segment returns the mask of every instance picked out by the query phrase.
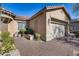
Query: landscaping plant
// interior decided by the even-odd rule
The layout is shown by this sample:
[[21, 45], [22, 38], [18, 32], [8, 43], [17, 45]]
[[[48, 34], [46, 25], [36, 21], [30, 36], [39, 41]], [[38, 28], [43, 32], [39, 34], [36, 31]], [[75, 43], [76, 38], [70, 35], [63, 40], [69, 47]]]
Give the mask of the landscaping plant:
[[78, 36], [79, 38], [79, 30], [73, 32], [77, 38]]
[[26, 28], [25, 34], [30, 34], [34, 35], [34, 31], [30, 28]]
[[21, 34], [22, 37], [24, 33], [25, 34], [26, 29], [21, 29], [18, 33]]
[[2, 47], [0, 47], [0, 54], [9, 53], [10, 51], [15, 49], [14, 45], [14, 41], [13, 40], [10, 36], [10, 33], [8, 32], [2, 32], [1, 35], [2, 43]]
[[41, 40], [41, 35], [39, 33], [35, 33], [35, 39], [37, 40]]

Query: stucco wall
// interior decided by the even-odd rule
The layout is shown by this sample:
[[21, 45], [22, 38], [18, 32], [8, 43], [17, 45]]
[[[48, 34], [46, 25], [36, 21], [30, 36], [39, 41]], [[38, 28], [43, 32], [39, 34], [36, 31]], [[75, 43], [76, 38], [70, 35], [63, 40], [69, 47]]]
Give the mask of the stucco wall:
[[[1, 25], [2, 21], [1, 23], [1, 17], [0, 20], [0, 36], [1, 34]], [[0, 38], [1, 40], [1, 36]]]
[[[52, 40], [51, 34], [52, 30], [50, 30], [50, 28], [51, 26], [50, 27], [51, 21], [50, 23], [51, 19], [52, 18], [56, 18], [56, 19], [64, 21], [69, 22], [69, 20], [65, 13], [64, 13], [63, 9], [57, 9], [59, 10], [55, 10], [46, 12], [46, 39], [47, 41]], [[65, 29], [68, 30], [68, 28]], [[67, 24], [67, 23], [66, 22], [66, 24]]]
[[51, 17], [61, 20], [66, 21], [68, 20], [68, 18], [63, 9], [59, 9], [57, 10], [50, 11], [48, 12], [50, 16]]
[[43, 13], [41, 14], [36, 17], [32, 19], [31, 20], [29, 26], [31, 28], [36, 32], [40, 34], [41, 34], [43, 40], [45, 40], [46, 36], [46, 22], [45, 13]]
[[[43, 36], [46, 41], [52, 40], [51, 34], [49, 34], [53, 31], [49, 28], [51, 28], [50, 24], [52, 23], [50, 22], [52, 17], [53, 18], [55, 18], [64, 22], [69, 22], [69, 19], [65, 13], [63, 9], [59, 9], [57, 10], [48, 11], [45, 13], [43, 13], [36, 17], [32, 19], [31, 19], [29, 28], [30, 27], [31, 28], [36, 32], [41, 34], [42, 36], [42, 38]], [[69, 23], [64, 24], [66, 25], [65, 30], [66, 28], [67, 32], [69, 31], [67, 26], [68, 24]], [[54, 19], [52, 19], [52, 20], [53, 20]]]
[[1, 30], [1, 26], [2, 28], [1, 23], [2, 25], [1, 19], [0, 17], [0, 32]]
[[[10, 32], [10, 33], [12, 37], [14, 33], [15, 34], [17, 31], [18, 33], [18, 22], [20, 21], [16, 20], [13, 19], [10, 23], [4, 23], [0, 21], [0, 25], [1, 23], [0, 28], [0, 32], [4, 31], [5, 33], [6, 31]], [[22, 21], [21, 20], [21, 22], [22, 22]]]
[[8, 30], [11, 34], [12, 37], [14, 33], [15, 34], [16, 31], [17, 33], [18, 29], [18, 25], [17, 21], [13, 20], [8, 24]]
[[0, 18], [0, 30], [3, 31], [8, 31], [8, 27], [7, 29], [8, 25], [7, 23], [3, 23], [3, 20], [2, 22]]
[[2, 22], [0, 18], [0, 35], [2, 31], [4, 31], [2, 32], [8, 31], [8, 24]]

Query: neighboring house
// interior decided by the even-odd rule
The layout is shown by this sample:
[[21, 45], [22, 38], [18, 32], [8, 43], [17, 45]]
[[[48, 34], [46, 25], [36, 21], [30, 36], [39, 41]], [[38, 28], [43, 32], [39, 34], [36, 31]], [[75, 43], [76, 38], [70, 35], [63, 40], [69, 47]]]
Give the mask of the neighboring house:
[[56, 38], [63, 37], [69, 32], [69, 23], [71, 19], [64, 6], [49, 6], [47, 7], [46, 7], [41, 10], [30, 18], [29, 27], [31, 28], [37, 33], [41, 34], [41, 38], [46, 41], [48, 41]]
[[78, 31], [79, 31], [79, 20], [72, 20], [70, 23], [70, 30], [71, 32]]
[[14, 34], [20, 30], [21, 29], [25, 29], [26, 23], [26, 21], [27, 17], [22, 16], [24, 17], [21, 16], [17, 16], [11, 12], [6, 10], [2, 8], [0, 8], [0, 32], [5, 32], [6, 31], [10, 32], [11, 36], [13, 36], [13, 34]]

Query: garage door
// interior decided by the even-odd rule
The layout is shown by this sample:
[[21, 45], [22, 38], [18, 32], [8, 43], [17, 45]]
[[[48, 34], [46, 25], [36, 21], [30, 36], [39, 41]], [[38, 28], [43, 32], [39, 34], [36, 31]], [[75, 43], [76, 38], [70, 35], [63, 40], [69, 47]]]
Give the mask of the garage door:
[[51, 37], [52, 39], [61, 37], [65, 36], [65, 26], [64, 25], [56, 24], [50, 24], [50, 28], [51, 32], [49, 33], [51, 33]]

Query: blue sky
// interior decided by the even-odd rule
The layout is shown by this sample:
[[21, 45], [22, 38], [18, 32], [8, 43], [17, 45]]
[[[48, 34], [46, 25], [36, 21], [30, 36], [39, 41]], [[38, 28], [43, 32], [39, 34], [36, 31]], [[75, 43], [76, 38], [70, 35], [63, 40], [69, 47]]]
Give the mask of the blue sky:
[[72, 8], [73, 4], [69, 3], [3, 3], [2, 6], [6, 9], [13, 12], [14, 13], [19, 16], [27, 16], [31, 17], [33, 15], [41, 9], [46, 6], [60, 6], [64, 5], [67, 11], [71, 17], [72, 19], [79, 18], [73, 14]]

